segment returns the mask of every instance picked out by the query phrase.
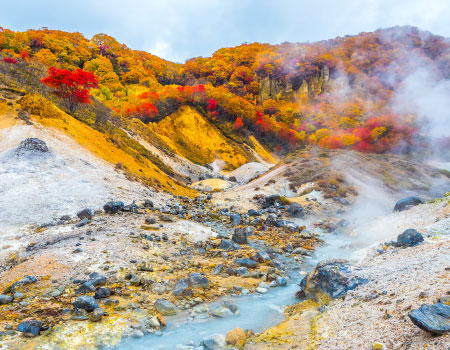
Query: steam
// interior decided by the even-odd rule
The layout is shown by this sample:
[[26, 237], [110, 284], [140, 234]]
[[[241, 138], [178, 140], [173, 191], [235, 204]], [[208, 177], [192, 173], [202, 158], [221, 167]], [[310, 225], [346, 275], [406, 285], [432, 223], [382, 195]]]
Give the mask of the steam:
[[400, 114], [412, 114], [417, 116], [419, 124], [423, 133], [434, 138], [441, 138], [450, 136], [450, 81], [440, 78], [437, 71], [434, 67], [421, 67], [403, 80], [400, 85], [400, 87], [396, 90], [393, 102], [393, 107], [396, 112]]
[[214, 174], [215, 173], [218, 173], [224, 169], [226, 164], [223, 160], [220, 159], [216, 159], [210, 164], [213, 169]]

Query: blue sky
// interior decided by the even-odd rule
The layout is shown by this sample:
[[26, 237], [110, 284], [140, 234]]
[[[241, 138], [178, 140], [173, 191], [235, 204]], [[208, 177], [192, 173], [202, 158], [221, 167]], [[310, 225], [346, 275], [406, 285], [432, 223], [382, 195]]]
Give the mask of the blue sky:
[[111, 35], [131, 48], [144, 50], [173, 61], [183, 62], [188, 58], [198, 56], [208, 56], [221, 47], [233, 46], [246, 42], [267, 42], [275, 44], [286, 41], [301, 42], [322, 40], [397, 25], [412, 25], [450, 38], [450, 0], [311, 0], [307, 1], [299, 0], [152, 0], [15, 0], [10, 1], [2, 0], [0, 16], [0, 26], [14, 30], [36, 29], [45, 26], [51, 29], [80, 32], [89, 37], [97, 33], [105, 33]]

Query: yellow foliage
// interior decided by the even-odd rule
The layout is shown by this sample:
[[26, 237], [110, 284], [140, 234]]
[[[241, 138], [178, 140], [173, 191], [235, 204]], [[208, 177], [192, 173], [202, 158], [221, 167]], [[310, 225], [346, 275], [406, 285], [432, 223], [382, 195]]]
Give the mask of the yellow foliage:
[[39, 62], [49, 67], [58, 67], [58, 58], [48, 49], [42, 49], [34, 55], [34, 58]]
[[258, 141], [252, 134], [249, 138], [250, 141], [253, 147], [252, 148], [256, 151], [259, 156], [261, 156], [264, 161], [275, 164], [277, 162], [274, 158]]
[[342, 143], [346, 146], [350, 146], [361, 140], [359, 138], [352, 134], [342, 134], [340, 138]]
[[370, 133], [374, 141], [378, 140], [386, 131], [386, 127], [377, 127], [373, 129], [372, 129]]
[[320, 129], [315, 132], [315, 137], [317, 143], [319, 141], [323, 138], [331, 135], [331, 131], [327, 129], [323, 128], [321, 129]]
[[358, 122], [354, 119], [347, 117], [342, 117], [341, 119], [340, 117], [339, 125], [341, 128], [346, 129], [353, 128], [358, 126]]
[[219, 130], [215, 127], [194, 109], [191, 107], [185, 106], [180, 108], [177, 112], [165, 118], [161, 121], [157, 123], [150, 123], [149, 127], [160, 136], [163, 141], [178, 154], [198, 164], [203, 164], [210, 163], [217, 159], [221, 159], [228, 164], [227, 169], [232, 168], [236, 168], [244, 164], [250, 160], [249, 158], [239, 145], [235, 144], [221, 134]]

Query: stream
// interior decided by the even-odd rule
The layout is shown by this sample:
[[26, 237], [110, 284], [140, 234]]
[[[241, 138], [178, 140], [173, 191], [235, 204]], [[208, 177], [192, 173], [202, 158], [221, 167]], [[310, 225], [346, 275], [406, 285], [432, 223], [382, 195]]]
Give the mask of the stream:
[[149, 334], [140, 339], [126, 338], [115, 350], [148, 350], [203, 349], [200, 345], [205, 337], [217, 334], [225, 334], [229, 331], [236, 328], [251, 329], [256, 333], [277, 325], [285, 319], [284, 312], [284, 307], [300, 302], [295, 298], [295, 294], [299, 289], [299, 283], [303, 277], [299, 272], [312, 270], [319, 261], [329, 258], [340, 258], [349, 257], [352, 252], [352, 240], [346, 236], [335, 234], [326, 234], [320, 238], [325, 239], [324, 244], [316, 249], [314, 253], [301, 264], [290, 270], [288, 286], [272, 288], [267, 294], [254, 294], [239, 296], [231, 296], [222, 298], [218, 301], [230, 299], [238, 305], [240, 312], [238, 316], [223, 318], [217, 318], [204, 313], [189, 317], [188, 313], [184, 313], [185, 317], [175, 316], [166, 318], [167, 326], [156, 334]]

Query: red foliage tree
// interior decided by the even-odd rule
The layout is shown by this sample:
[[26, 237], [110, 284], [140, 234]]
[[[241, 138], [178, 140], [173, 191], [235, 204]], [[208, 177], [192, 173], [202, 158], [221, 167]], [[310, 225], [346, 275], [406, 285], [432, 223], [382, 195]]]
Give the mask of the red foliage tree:
[[137, 106], [127, 109], [126, 114], [129, 116], [138, 118], [145, 123], [149, 123], [158, 113], [158, 111], [157, 107], [150, 103], [146, 102], [143, 103]]
[[85, 71], [78, 69], [73, 72], [66, 69], [57, 69], [53, 67], [48, 69], [49, 76], [41, 80], [42, 83], [54, 89], [54, 94], [60, 97], [66, 102], [67, 106], [72, 113], [76, 110], [79, 104], [85, 104], [90, 103], [89, 89], [98, 87], [98, 80], [96, 76], [90, 72]]
[[208, 102], [207, 110], [210, 111], [215, 111], [217, 108], [217, 102], [213, 99], [209, 99]]
[[242, 119], [239, 117], [237, 117], [233, 125], [234, 129], [238, 130], [239, 129], [243, 127], [244, 125]]
[[17, 60], [11, 57], [5, 57], [4, 59], [3, 57], [3, 62], [11, 64], [17, 64]]
[[29, 60], [28, 59], [30, 56], [28, 52], [24, 49], [20, 52], [20, 56], [23, 61]]

